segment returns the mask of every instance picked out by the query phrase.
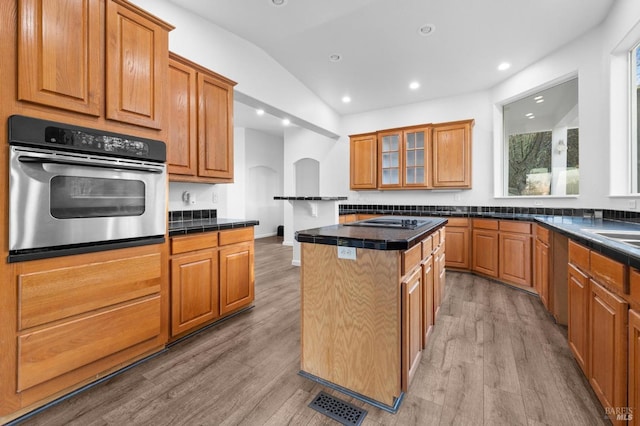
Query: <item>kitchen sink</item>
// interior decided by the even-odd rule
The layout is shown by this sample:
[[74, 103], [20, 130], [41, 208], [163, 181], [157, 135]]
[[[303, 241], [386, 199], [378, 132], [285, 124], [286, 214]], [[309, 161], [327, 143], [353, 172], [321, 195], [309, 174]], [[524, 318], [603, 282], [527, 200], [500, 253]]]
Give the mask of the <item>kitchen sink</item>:
[[608, 230], [603, 230], [583, 229], [583, 231], [591, 233], [606, 238], [613, 240], [636, 247], [640, 247], [640, 231], [628, 231], [622, 230], [618, 231]]

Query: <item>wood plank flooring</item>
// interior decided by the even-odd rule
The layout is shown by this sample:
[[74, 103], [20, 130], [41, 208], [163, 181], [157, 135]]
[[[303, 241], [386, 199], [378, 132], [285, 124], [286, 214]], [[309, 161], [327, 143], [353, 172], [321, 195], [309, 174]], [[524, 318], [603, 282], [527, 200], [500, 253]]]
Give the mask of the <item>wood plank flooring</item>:
[[607, 425], [603, 410], [571, 355], [566, 342], [566, 331], [556, 325], [535, 296], [468, 274], [447, 272], [446, 296], [416, 376], [397, 414], [391, 414], [299, 377], [299, 269], [291, 266], [291, 248], [282, 246], [278, 237], [256, 240], [256, 307], [172, 347], [166, 352], [110, 380], [72, 397], [24, 421], [25, 425], [331, 425], [338, 423], [307, 407], [320, 389], [368, 410], [364, 425]]

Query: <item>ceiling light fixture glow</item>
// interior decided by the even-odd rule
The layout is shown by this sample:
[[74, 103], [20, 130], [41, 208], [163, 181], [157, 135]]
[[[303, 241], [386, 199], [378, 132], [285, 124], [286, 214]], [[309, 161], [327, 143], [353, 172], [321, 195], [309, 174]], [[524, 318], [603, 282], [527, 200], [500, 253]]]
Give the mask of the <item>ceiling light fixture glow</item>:
[[510, 68], [511, 66], [511, 64], [507, 62], [504, 62], [500, 64], [499, 63], [498, 70], [503, 71], [504, 71]]
[[533, 119], [536, 117], [533, 115], [528, 116], [529, 119]]
[[532, 115], [534, 114], [530, 112], [524, 115], [527, 117], [534, 116]]
[[432, 24], [424, 24], [418, 28], [418, 34], [422, 36], [428, 36], [432, 35], [435, 31], [436, 27]]
[[329, 56], [329, 60], [332, 62], [339, 62], [342, 58], [340, 54], [332, 54]]
[[412, 90], [416, 90], [420, 87], [420, 83], [416, 81], [414, 81], [409, 84], [409, 88]]
[[256, 112], [257, 115], [260, 116], [264, 115], [265, 113], [266, 112], [262, 109], [257, 109]]
[[287, 4], [288, 0], [269, 0], [269, 2], [272, 6], [279, 7], [285, 6]]
[[544, 99], [540, 99], [536, 100], [536, 103], [543, 103], [544, 101]]
[[533, 98], [535, 101], [542, 99], [543, 99], [543, 95], [540, 95]]
[[351, 102], [351, 98], [348, 96], [343, 96], [342, 98], [342, 102], [345, 103], [349, 103]]
[[289, 126], [290, 124], [290, 120], [285, 118], [285, 119], [282, 120], [282, 124], [285, 126]]

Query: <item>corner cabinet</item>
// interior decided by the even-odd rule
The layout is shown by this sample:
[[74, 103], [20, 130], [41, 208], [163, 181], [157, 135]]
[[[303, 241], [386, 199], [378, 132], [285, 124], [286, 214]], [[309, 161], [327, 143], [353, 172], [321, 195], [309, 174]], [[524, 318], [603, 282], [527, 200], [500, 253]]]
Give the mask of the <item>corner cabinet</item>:
[[169, 80], [168, 111], [171, 118], [168, 122], [167, 157], [169, 180], [178, 181], [213, 183], [232, 183], [234, 174], [233, 157], [233, 88], [236, 83], [173, 53], [170, 53], [168, 70]]
[[350, 136], [350, 186], [351, 190], [368, 189], [393, 190], [404, 189], [471, 189], [471, 142], [474, 119], [448, 123], [428, 124], [379, 131], [371, 133]]

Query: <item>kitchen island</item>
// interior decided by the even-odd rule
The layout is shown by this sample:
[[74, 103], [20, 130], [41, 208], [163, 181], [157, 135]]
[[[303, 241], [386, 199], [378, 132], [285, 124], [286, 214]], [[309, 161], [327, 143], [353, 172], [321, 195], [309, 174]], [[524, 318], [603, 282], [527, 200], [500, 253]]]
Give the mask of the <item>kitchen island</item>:
[[397, 411], [417, 367], [442, 297], [444, 278], [444, 228], [448, 219], [401, 217], [408, 226], [402, 226], [402, 222], [370, 224], [363, 221], [347, 225], [336, 225], [300, 231], [295, 236], [301, 245], [301, 375], [391, 412]]

